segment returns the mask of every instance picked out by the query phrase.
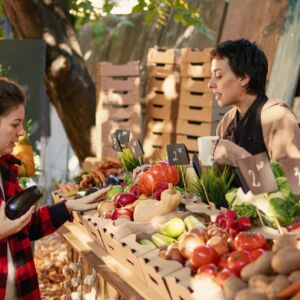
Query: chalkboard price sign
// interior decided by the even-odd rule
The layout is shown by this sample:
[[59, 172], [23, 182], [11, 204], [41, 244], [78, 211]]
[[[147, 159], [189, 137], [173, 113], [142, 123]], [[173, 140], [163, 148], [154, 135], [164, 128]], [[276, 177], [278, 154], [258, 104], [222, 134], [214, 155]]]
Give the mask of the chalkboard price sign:
[[112, 141], [112, 147], [115, 151], [119, 152], [123, 152], [122, 147], [116, 135], [114, 134], [111, 135]]
[[249, 188], [254, 195], [271, 192], [278, 190], [278, 187], [273, 173], [266, 153], [262, 153], [246, 158], [237, 160], [237, 164]]
[[128, 130], [117, 129], [114, 133], [118, 140], [121, 145], [127, 145], [129, 141], [130, 135], [130, 131]]
[[183, 144], [170, 144], [168, 145], [167, 146], [167, 153], [169, 164], [170, 165], [186, 165], [190, 164], [190, 162], [187, 150], [185, 145]]
[[142, 157], [144, 155], [144, 151], [141, 144], [140, 140], [137, 138], [133, 138], [128, 144], [128, 146], [130, 150], [135, 157]]
[[278, 162], [281, 166], [283, 169], [285, 176], [286, 176], [290, 186], [292, 193], [296, 195], [300, 195], [300, 159], [285, 158], [278, 161]]
[[199, 160], [198, 155], [195, 153], [194, 152], [192, 159], [192, 165], [198, 177], [201, 178], [202, 174], [202, 169], [201, 164]]

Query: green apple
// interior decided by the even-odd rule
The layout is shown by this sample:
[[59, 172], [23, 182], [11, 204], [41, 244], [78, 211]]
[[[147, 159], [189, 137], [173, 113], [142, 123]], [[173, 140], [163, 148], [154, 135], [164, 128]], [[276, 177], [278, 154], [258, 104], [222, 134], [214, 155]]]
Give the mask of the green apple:
[[111, 189], [106, 193], [105, 198], [110, 200], [117, 194], [123, 192], [123, 190], [122, 186], [118, 185], [113, 185]]

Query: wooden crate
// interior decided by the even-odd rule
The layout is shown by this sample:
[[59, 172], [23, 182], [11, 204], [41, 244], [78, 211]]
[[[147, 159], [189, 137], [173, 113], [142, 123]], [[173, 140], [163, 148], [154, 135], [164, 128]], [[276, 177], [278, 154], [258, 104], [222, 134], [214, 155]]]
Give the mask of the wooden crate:
[[142, 102], [141, 101], [140, 95], [138, 90], [128, 91], [120, 91], [111, 89], [111, 90], [106, 91], [102, 90], [99, 87], [99, 93], [97, 93], [97, 103], [101, 102], [102, 104], [113, 105], [130, 105], [138, 103]]
[[127, 76], [125, 77], [132, 76], [139, 76], [140, 74], [140, 69], [139, 71], [140, 66], [139, 61], [131, 61], [126, 64], [120, 65], [115, 65], [109, 62], [100, 62], [96, 64], [96, 72], [97, 80], [99, 80], [99, 77], [116, 77]]
[[195, 106], [208, 107], [213, 107], [217, 106], [217, 102], [213, 100], [213, 95], [210, 93], [193, 92], [187, 91], [181, 91], [180, 94], [179, 101], [179, 105]]
[[171, 49], [153, 48], [149, 48], [148, 52], [147, 61], [148, 64], [154, 64], [152, 63], [159, 64], [174, 64], [178, 63], [180, 54], [180, 50], [178, 49]]
[[158, 77], [165, 78], [171, 75], [178, 76], [179, 76], [179, 65], [169, 64], [153, 64], [148, 66], [148, 78], [151, 77]]
[[208, 87], [208, 85], [209, 79], [197, 79], [184, 77], [181, 79], [180, 90], [182, 91], [199, 92], [206, 93], [210, 93], [211, 91]]
[[100, 81], [96, 84], [99, 84], [100, 92], [103, 91], [115, 90], [118, 91], [139, 91], [140, 87], [140, 77], [125, 77], [121, 79], [117, 77], [116, 78], [112, 77], [100, 77]]
[[159, 93], [163, 93], [165, 98], [170, 100], [178, 98], [179, 94], [179, 87], [180, 85], [179, 80], [179, 76], [169, 76], [165, 78], [161, 77], [150, 77], [148, 78], [147, 89], [147, 98], [151, 97], [150, 98], [155, 96], [155, 94]]
[[114, 158], [117, 158], [117, 153], [116, 151], [112, 149], [112, 143], [111, 143], [107, 145], [100, 144], [96, 154], [97, 158], [97, 159], [101, 160], [107, 158], [105, 157], [110, 156]]
[[176, 128], [177, 128], [176, 133], [178, 134], [196, 136], [198, 137], [201, 136], [215, 135], [216, 130], [218, 123], [218, 122], [209, 123], [198, 121], [182, 120], [178, 119], [177, 121]]
[[180, 143], [185, 144], [188, 151], [197, 152], [198, 152], [197, 136], [182, 135], [178, 135], [180, 134], [176, 135], [176, 143]]
[[225, 113], [223, 108], [217, 107], [204, 107], [190, 106], [180, 105], [178, 109], [178, 119], [185, 120], [193, 121], [210, 122], [217, 122], [221, 120]]
[[147, 117], [149, 118], [146, 118], [146, 131], [149, 132], [168, 133], [175, 133], [176, 131], [176, 120], [168, 120], [151, 118]]
[[210, 78], [211, 76], [211, 72], [210, 68], [211, 66], [210, 62], [200, 63], [192, 63], [183, 62], [180, 66], [180, 76], [183, 77], [203, 78]]
[[210, 62], [211, 58], [210, 59], [210, 54], [211, 48], [205, 48], [201, 50], [199, 49], [187, 48], [184, 48], [180, 49], [180, 57], [181, 63], [184, 62], [188, 63], [205, 62]]
[[157, 132], [147, 131], [145, 135], [144, 142], [144, 147], [147, 147], [149, 144], [159, 146], [163, 146], [165, 145], [174, 143], [176, 138], [175, 135], [175, 133], [163, 133]]

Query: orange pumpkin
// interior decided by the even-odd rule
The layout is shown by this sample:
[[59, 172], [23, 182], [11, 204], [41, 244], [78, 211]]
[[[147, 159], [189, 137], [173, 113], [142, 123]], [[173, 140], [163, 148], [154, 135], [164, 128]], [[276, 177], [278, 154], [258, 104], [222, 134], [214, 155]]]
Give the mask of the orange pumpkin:
[[151, 195], [153, 191], [155, 191], [156, 186], [158, 186], [158, 183], [164, 182], [167, 183], [172, 183], [173, 186], [177, 185], [179, 181], [179, 173], [175, 166], [170, 166], [167, 161], [162, 161], [150, 167], [150, 169], [145, 172], [140, 179], [138, 183], [138, 186], [141, 193], [147, 195]]

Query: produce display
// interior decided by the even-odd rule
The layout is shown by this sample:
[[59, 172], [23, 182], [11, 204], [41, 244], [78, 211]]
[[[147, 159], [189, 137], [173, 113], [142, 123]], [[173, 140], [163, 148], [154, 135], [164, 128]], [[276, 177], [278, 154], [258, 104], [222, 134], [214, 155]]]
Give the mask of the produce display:
[[[78, 216], [88, 231], [96, 230], [101, 238], [101, 244], [107, 252], [126, 265], [151, 287], [161, 289], [164, 298], [173, 299], [199, 299], [197, 287], [201, 287], [202, 282], [210, 282], [211, 289], [215, 289], [225, 299], [247, 300], [258, 299], [300, 299], [300, 247], [298, 242], [300, 223], [297, 218], [300, 214], [300, 196], [292, 194], [287, 180], [278, 164], [271, 162], [278, 186], [278, 191], [254, 196], [250, 192], [246, 194], [240, 189], [229, 189], [233, 178], [228, 169], [218, 170], [213, 167], [207, 167], [203, 172], [202, 177], [198, 178], [192, 168], [171, 166], [167, 161], [159, 161], [151, 165], [144, 164], [143, 160], [135, 158], [127, 147], [125, 152], [118, 154], [118, 160], [108, 158], [82, 173], [75, 181], [59, 185], [60, 193], [75, 200], [106, 186], [111, 188], [99, 202], [97, 210], [85, 213]], [[198, 207], [197, 211], [189, 210], [189, 202]], [[200, 298], [205, 300], [216, 299], [213, 294]], [[166, 287], [173, 282], [180, 288], [174, 290], [174, 286]], [[213, 213], [208, 215], [210, 209]]]

